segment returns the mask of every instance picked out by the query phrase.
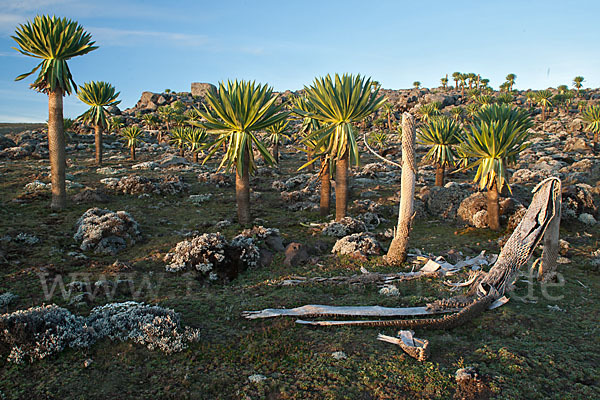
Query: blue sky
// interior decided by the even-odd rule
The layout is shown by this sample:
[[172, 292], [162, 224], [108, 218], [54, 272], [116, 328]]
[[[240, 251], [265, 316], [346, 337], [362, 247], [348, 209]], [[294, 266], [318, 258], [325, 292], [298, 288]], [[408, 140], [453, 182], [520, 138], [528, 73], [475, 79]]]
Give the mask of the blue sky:
[[[100, 48], [90, 54], [70, 60], [69, 66], [78, 85], [95, 79], [111, 82], [121, 93], [121, 109], [133, 106], [145, 90], [160, 92], [167, 88], [177, 91], [189, 91], [191, 81], [210, 82], [239, 78], [268, 83], [278, 90], [295, 90], [311, 83], [314, 77], [337, 72], [361, 73], [381, 82], [384, 88], [408, 88], [417, 80], [427, 87], [439, 86], [439, 78], [455, 71], [481, 73], [496, 89], [509, 72], [517, 75], [516, 88], [543, 88], [571, 83], [575, 75], [585, 76], [585, 87], [600, 87], [600, 53], [597, 48], [600, 37], [600, 1], [479, 0], [467, 1], [355, 1], [351, 0], [251, 1], [166, 1], [0, 0], [0, 122], [46, 121], [47, 117], [47, 97], [28, 88], [33, 78], [15, 83], [16, 76], [32, 69], [37, 63], [35, 59], [19, 55], [10, 36], [18, 25], [40, 14], [53, 14], [76, 20], [91, 34]], [[66, 117], [76, 117], [87, 108], [73, 96], [65, 98], [64, 111]]]

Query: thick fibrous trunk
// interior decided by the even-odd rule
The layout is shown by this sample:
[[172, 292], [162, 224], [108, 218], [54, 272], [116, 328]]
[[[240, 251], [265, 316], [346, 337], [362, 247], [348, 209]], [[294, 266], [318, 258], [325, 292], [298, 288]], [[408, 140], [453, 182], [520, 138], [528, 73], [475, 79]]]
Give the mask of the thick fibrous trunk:
[[96, 165], [101, 166], [102, 164], [102, 150], [103, 152], [102, 143], [102, 131], [100, 125], [95, 125], [94, 130], [95, 128], [95, 139], [96, 161]]
[[[308, 151], [310, 152], [307, 152], [307, 162], [313, 161], [312, 160], [312, 151]], [[314, 163], [312, 163], [307, 166], [308, 170], [312, 172], [313, 170], [314, 172]]]
[[131, 149], [131, 160], [135, 160], [136, 159], [136, 155], [135, 146], [131, 146], [130, 151]]
[[180, 147], [179, 150], [180, 157], [184, 157], [184, 148], [182, 147]]
[[195, 153], [194, 151], [194, 162], [197, 163], [199, 162], [199, 158], [197, 150]]
[[495, 180], [494, 182], [487, 192], [487, 202], [488, 224], [491, 229], [496, 231], [500, 230], [499, 213], [499, 195], [497, 185]]
[[437, 164], [436, 169], [435, 186], [439, 186], [440, 187], [444, 185], [445, 171], [445, 166], [443, 165]]
[[66, 204], [66, 195], [65, 172], [66, 167], [65, 154], [65, 141], [63, 119], [63, 94], [61, 89], [58, 88], [54, 91], [49, 93], [48, 141], [49, 149], [49, 157], [51, 169], [52, 197], [51, 208], [58, 210], [65, 208]]
[[336, 162], [336, 177], [335, 181], [336, 185], [335, 189], [336, 191], [336, 221], [339, 221], [346, 216], [348, 199], [348, 175], [349, 155], [347, 151], [344, 156]]
[[278, 142], [275, 142], [273, 145], [272, 151], [272, 155], [276, 163], [279, 164], [279, 146]]
[[243, 174], [242, 172], [236, 169], [236, 197], [238, 218], [238, 222], [242, 225], [247, 225], [250, 221], [250, 197], [249, 174], [249, 157], [246, 150], [242, 153], [244, 168]]
[[322, 174], [320, 178], [321, 182], [320, 195], [320, 216], [325, 217], [329, 214], [330, 210], [330, 201], [331, 185], [329, 167], [326, 160], [321, 161], [326, 163], [322, 170]]
[[408, 113], [404, 113], [402, 123], [402, 165], [401, 188], [399, 215], [394, 239], [393, 239], [387, 254], [386, 259], [387, 263], [396, 265], [402, 263], [406, 260], [409, 236], [412, 225], [414, 213], [414, 192], [416, 176], [415, 141], [416, 133], [414, 117]]

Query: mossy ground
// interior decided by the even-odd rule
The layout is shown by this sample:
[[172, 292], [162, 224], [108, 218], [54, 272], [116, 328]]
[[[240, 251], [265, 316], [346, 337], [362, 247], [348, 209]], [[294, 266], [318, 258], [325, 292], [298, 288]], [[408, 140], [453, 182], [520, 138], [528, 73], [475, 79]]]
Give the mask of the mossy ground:
[[[379, 296], [377, 286], [318, 285], [276, 286], [268, 283], [288, 275], [327, 276], [356, 274], [362, 265], [372, 271], [395, 271], [376, 257], [366, 262], [324, 255], [319, 261], [292, 268], [283, 266], [283, 255], [277, 255], [270, 267], [246, 271], [232, 283], [208, 285], [198, 281], [190, 273], [166, 274], [162, 257], [189, 231], [217, 231], [209, 222], [235, 218], [234, 188], [217, 188], [198, 183], [194, 172], [183, 173], [185, 180], [193, 185], [190, 194], [213, 193], [212, 199], [198, 207], [186, 201], [187, 195], [146, 197], [112, 194], [109, 203], [98, 205], [109, 209], [129, 211], [140, 224], [145, 240], [114, 257], [88, 254], [88, 260], [75, 260], [65, 254], [78, 249], [72, 238], [76, 219], [92, 205], [70, 203], [64, 212], [54, 213], [49, 210], [49, 197], [44, 195], [19, 203], [12, 201], [23, 192], [23, 186], [47, 171], [48, 161], [23, 160], [0, 163], [0, 236], [24, 232], [36, 235], [43, 241], [35, 246], [4, 245], [5, 259], [0, 259], [0, 292], [11, 291], [21, 297], [4, 312], [54, 302], [82, 315], [108, 300], [102, 295], [86, 306], [74, 307], [57, 292], [51, 300], [45, 300], [40, 274], [50, 286], [58, 275], [67, 283], [78, 274], [91, 280], [129, 278], [135, 281], [138, 301], [160, 304], [181, 313], [184, 323], [202, 329], [202, 339], [184, 352], [168, 356], [131, 343], [103, 341], [85, 350], [69, 350], [30, 365], [13, 365], [0, 358], [0, 392], [8, 399], [184, 398], [355, 399], [452, 398], [457, 387], [453, 377], [457, 368], [473, 364], [490, 377], [489, 388], [496, 399], [575, 399], [600, 397], [599, 273], [589, 267], [589, 252], [599, 247], [599, 230], [578, 225], [563, 226], [561, 235], [572, 243], [572, 263], [559, 268], [565, 285], [546, 289], [551, 299], [538, 284], [520, 280], [510, 303], [452, 331], [419, 331], [416, 336], [430, 339], [432, 352], [430, 360], [422, 364], [408, 357], [398, 347], [375, 340], [378, 332], [394, 335], [394, 328], [354, 328], [312, 329], [294, 324], [294, 319], [244, 320], [241, 311], [309, 304], [411, 306], [451, 295], [440, 279], [430, 278], [398, 284], [401, 296], [392, 298]], [[410, 245], [438, 255], [453, 248], [473, 256], [483, 249], [497, 253], [497, 234], [440, 221], [416, 220]], [[279, 228], [285, 240], [309, 243], [324, 239], [299, 223], [320, 221], [314, 212], [288, 212], [276, 191], [269, 188], [272, 178], [255, 177], [251, 186], [262, 195], [253, 205], [253, 216], [262, 219], [265, 226]], [[75, 181], [91, 187], [101, 187], [90, 153], [68, 154]], [[290, 177], [300, 163], [300, 158], [284, 158], [281, 173]], [[109, 267], [117, 258], [132, 264], [128, 271], [116, 272]], [[396, 205], [388, 201], [389, 221], [378, 230], [393, 226]], [[386, 199], [397, 190], [395, 186], [376, 191], [376, 198]], [[234, 224], [221, 231], [230, 239], [242, 228]], [[260, 373], [268, 378], [262, 383], [249, 383], [248, 376]], [[105, 166], [131, 166], [131, 161], [107, 160]], [[337, 361], [330, 353], [342, 350], [348, 357]], [[112, 301], [130, 300], [132, 295], [117, 295]], [[157, 173], [144, 171], [136, 173], [154, 177]], [[85, 359], [94, 360], [88, 368], [82, 366]], [[557, 304], [564, 312], [548, 309]], [[357, 199], [364, 187], [352, 195]]]

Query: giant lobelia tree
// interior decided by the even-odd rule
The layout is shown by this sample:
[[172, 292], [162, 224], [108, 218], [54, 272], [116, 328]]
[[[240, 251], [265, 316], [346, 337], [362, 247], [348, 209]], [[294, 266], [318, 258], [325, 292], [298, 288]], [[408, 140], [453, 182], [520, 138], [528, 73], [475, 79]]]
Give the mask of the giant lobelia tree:
[[110, 126], [110, 122], [107, 116], [108, 112], [105, 107], [118, 105], [121, 102], [117, 100], [120, 93], [116, 91], [114, 87], [110, 83], [99, 81], [94, 81], [86, 83], [80, 87], [78, 95], [79, 100], [91, 107], [78, 118], [94, 126], [95, 135], [96, 165], [102, 166], [102, 131]]
[[250, 223], [250, 191], [249, 177], [256, 169], [253, 152], [253, 146], [255, 146], [267, 164], [275, 164], [273, 157], [266, 147], [259, 139], [256, 133], [282, 121], [288, 117], [289, 112], [282, 112], [282, 105], [276, 105], [277, 96], [273, 92], [271, 87], [253, 82], [240, 81], [220, 83], [218, 91], [212, 88], [207, 92], [205, 99], [210, 108], [198, 112], [206, 121], [195, 123], [217, 137], [208, 146], [210, 150], [204, 161], [212, 157], [220, 147], [226, 144], [226, 150], [218, 169], [225, 167], [227, 170], [236, 169], [236, 195], [238, 222], [244, 226]]
[[[335, 171], [335, 164], [327, 152], [328, 143], [324, 142], [319, 143], [314, 137], [313, 133], [318, 131], [321, 127], [320, 121], [307, 115], [314, 115], [314, 109], [306, 97], [298, 97], [294, 102], [294, 110], [299, 110], [305, 115], [300, 126], [299, 134], [302, 139], [301, 142], [304, 146], [301, 150], [307, 153], [307, 162], [298, 169], [300, 170], [307, 167], [314, 171], [314, 163], [320, 159], [320, 167], [318, 175], [320, 182], [320, 202], [319, 206], [320, 216], [324, 217], [328, 216], [330, 211], [331, 189], [331, 181], [332, 175]], [[321, 154], [320, 157], [313, 158], [313, 154]]]
[[304, 140], [316, 139], [316, 148], [324, 147], [327, 149], [321, 154], [328, 154], [336, 164], [335, 180], [336, 184], [336, 220], [340, 220], [346, 216], [348, 200], [348, 172], [350, 162], [358, 165], [359, 157], [355, 124], [363, 120], [385, 104], [386, 100], [383, 96], [379, 96], [379, 85], [373, 85], [370, 79], [357, 75], [345, 74], [341, 76], [336, 74], [334, 78], [329, 75], [323, 78], [316, 78], [312, 86], [305, 88], [307, 98], [314, 109], [314, 113], [307, 113], [301, 110], [295, 110], [298, 114], [309, 116], [318, 120], [322, 123], [323, 127], [309, 136]]
[[488, 224], [491, 230], [500, 230], [499, 213], [499, 194], [505, 186], [510, 190], [508, 171], [508, 166], [515, 163], [518, 155], [531, 144], [527, 140], [531, 134], [528, 130], [533, 124], [527, 111], [506, 105], [498, 105], [494, 104], [481, 109], [462, 140], [462, 151], [465, 156], [474, 160], [466, 168], [472, 168], [477, 167], [476, 175], [474, 181], [479, 183], [480, 189], [487, 188], [487, 201]]
[[436, 167], [436, 171], [435, 186], [444, 186], [445, 172], [446, 167], [453, 167], [455, 164], [455, 159], [457, 155], [454, 147], [460, 143], [462, 128], [458, 123], [448, 117], [443, 115], [431, 119], [418, 129], [418, 135], [420, 144], [431, 146], [424, 158], [433, 163]]
[[77, 90], [77, 86], [72, 77], [67, 61], [74, 57], [86, 54], [96, 49], [90, 35], [76, 22], [65, 18], [58, 18], [54, 16], [36, 16], [33, 21], [19, 26], [16, 30], [15, 36], [11, 36], [17, 43], [19, 47], [14, 49], [27, 56], [43, 60], [31, 72], [17, 76], [16, 81], [21, 80], [39, 71], [38, 75], [31, 88], [48, 95], [49, 101], [48, 132], [49, 155], [52, 179], [52, 194], [51, 209], [63, 209], [66, 205], [66, 195], [65, 172], [66, 167], [65, 152], [65, 141], [63, 121], [63, 96]]

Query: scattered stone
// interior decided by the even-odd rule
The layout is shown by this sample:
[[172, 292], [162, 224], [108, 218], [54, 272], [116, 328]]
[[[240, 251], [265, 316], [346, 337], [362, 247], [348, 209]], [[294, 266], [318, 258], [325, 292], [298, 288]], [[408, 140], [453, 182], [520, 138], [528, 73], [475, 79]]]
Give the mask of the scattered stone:
[[583, 213], [579, 215], [579, 221], [587, 225], [595, 225], [597, 222], [595, 218], [591, 214], [587, 213]]
[[14, 239], [14, 241], [18, 242], [18, 243], [31, 246], [32, 245], [38, 244], [41, 240], [39, 238], [33, 235], [26, 233], [19, 233]]
[[51, 184], [49, 183], [47, 184], [37, 180], [34, 181], [25, 185], [24, 189], [28, 192], [43, 191], [52, 189], [51, 188]]
[[199, 205], [211, 199], [213, 194], [209, 193], [208, 194], [192, 195], [189, 196], [189, 201], [195, 205]]
[[209, 83], [193, 82], [191, 84], [191, 92], [192, 96], [199, 96], [204, 97], [208, 91], [212, 90], [216, 91], [216, 87], [212, 84]]
[[342, 351], [334, 351], [336, 352], [332, 352], [332, 357], [337, 360], [346, 359], [347, 357], [347, 355]]
[[489, 377], [483, 376], [473, 367], [466, 367], [466, 368], [457, 369], [455, 377], [457, 383], [457, 387], [454, 399], [467, 400], [485, 400], [490, 398], [493, 393], [488, 384]]
[[159, 164], [161, 168], [165, 168], [177, 166], [187, 166], [191, 163], [188, 160], [182, 157], [172, 155], [168, 155], [161, 160], [160, 159]]
[[148, 162], [144, 162], [136, 164], [132, 166], [132, 169], [137, 170], [159, 170], [161, 166], [157, 163], [153, 161], [146, 161]]
[[113, 168], [109, 166], [106, 167], [98, 168], [96, 169], [96, 173], [103, 175], [116, 175], [122, 172], [119, 170]]
[[291, 242], [285, 249], [285, 256], [284, 265], [290, 267], [295, 267], [305, 262], [309, 259], [309, 255], [306, 246], [300, 243], [296, 242]]
[[73, 196], [72, 200], [77, 203], [106, 203], [109, 201], [109, 197], [104, 191], [97, 189], [92, 189], [88, 188], [81, 191]]
[[387, 284], [386, 284], [379, 290], [379, 294], [386, 296], [399, 296], [400, 294], [399, 290], [395, 285]]
[[587, 152], [592, 152], [592, 147], [588, 146], [584, 139], [575, 137], [571, 137], [566, 140], [563, 149], [566, 152], [578, 152], [582, 153]]
[[254, 374], [248, 377], [249, 382], [257, 384], [258, 383], [260, 383], [266, 380], [267, 379], [266, 376], [259, 374]]
[[468, 185], [464, 186], [454, 182], [450, 182], [442, 187], [435, 186], [428, 189], [428, 193], [422, 193], [423, 199], [425, 202], [427, 211], [433, 216], [437, 218], [448, 219], [452, 219], [456, 218], [459, 206], [463, 200], [469, 196]]

